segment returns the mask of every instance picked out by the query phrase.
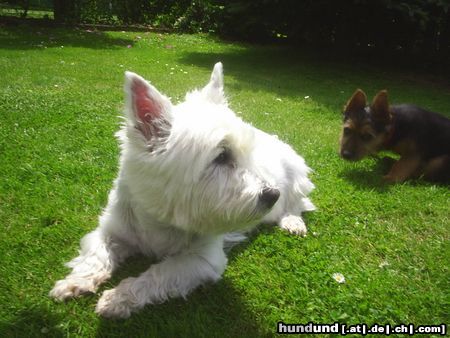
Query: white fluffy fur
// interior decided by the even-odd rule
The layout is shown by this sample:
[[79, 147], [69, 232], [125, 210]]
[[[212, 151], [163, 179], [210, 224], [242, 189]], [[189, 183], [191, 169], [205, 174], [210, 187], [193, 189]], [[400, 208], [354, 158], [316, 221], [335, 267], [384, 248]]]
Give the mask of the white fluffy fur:
[[[126, 121], [118, 135], [121, 146], [120, 170], [97, 228], [82, 239], [80, 255], [67, 264], [73, 270], [65, 279], [58, 281], [50, 293], [51, 297], [63, 300], [89, 292], [95, 292], [99, 285], [110, 277], [115, 268], [126, 258], [136, 253], [156, 256], [160, 261], [138, 277], [125, 279], [115, 288], [104, 292], [97, 304], [96, 312], [105, 317], [128, 317], [130, 313], [150, 304], [163, 302], [170, 297], [185, 296], [200, 284], [219, 280], [228, 262], [223, 250], [225, 233], [246, 230], [261, 222], [273, 222], [292, 233], [306, 235], [306, 228], [300, 213], [315, 209], [307, 196], [314, 187], [307, 176], [310, 171], [303, 160], [290, 146], [242, 121], [228, 107], [223, 91], [222, 64], [218, 63], [214, 68], [210, 82], [202, 89], [187, 94], [185, 102], [175, 105], [142, 78], [127, 71], [125, 84], [126, 102], [125, 114]], [[274, 206], [261, 203], [264, 189], [278, 190], [280, 195]], [[224, 163], [218, 162], [217, 157], [226, 150], [229, 159]], [[138, 107], [143, 101], [145, 109]]]

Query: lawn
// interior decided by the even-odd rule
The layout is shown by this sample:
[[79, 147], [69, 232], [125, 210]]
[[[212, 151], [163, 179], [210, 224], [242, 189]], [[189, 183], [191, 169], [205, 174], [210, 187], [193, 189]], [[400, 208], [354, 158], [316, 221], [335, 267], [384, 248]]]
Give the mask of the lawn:
[[[272, 336], [279, 320], [288, 323], [323, 323], [434, 324], [449, 323], [450, 207], [449, 188], [420, 181], [388, 186], [380, 181], [385, 168], [378, 157], [355, 163], [344, 162], [337, 154], [342, 107], [355, 88], [362, 87], [371, 98], [379, 89], [388, 88], [393, 102], [410, 102], [443, 113], [450, 113], [450, 84], [416, 73], [365, 64], [356, 60], [339, 60], [285, 47], [247, 45], [221, 41], [204, 35], [177, 35], [140, 32], [101, 32], [71, 29], [25, 27], [1, 27], [0, 34], [0, 223], [0, 337], [49, 336], [91, 336], [237, 337]], [[81, 237], [94, 228], [117, 172], [118, 148], [114, 133], [119, 127], [124, 70], [131, 70], [147, 78], [175, 102], [182, 100], [186, 91], [205, 84], [216, 61], [224, 62], [226, 92], [232, 109], [258, 128], [278, 136], [293, 146], [314, 170], [311, 178], [317, 187], [311, 197], [319, 210], [306, 216], [309, 234], [306, 238], [295, 237], [269, 225], [261, 225], [248, 241], [231, 250], [228, 269], [219, 283], [199, 288], [185, 300], [175, 299], [161, 305], [149, 306], [128, 320], [112, 321], [97, 317], [94, 312], [98, 294], [63, 303], [56, 303], [47, 296], [55, 281], [65, 276], [69, 270], [62, 265], [76, 255]], [[147, 268], [151, 260], [138, 256], [129, 260], [99, 292], [114, 286], [125, 276], [136, 275]], [[338, 284], [331, 276], [338, 272], [344, 275], [346, 283]]]

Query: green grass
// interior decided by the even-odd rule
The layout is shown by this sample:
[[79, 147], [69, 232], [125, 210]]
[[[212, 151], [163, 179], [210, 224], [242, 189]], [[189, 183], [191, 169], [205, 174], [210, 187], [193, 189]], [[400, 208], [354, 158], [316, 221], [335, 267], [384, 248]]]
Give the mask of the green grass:
[[[53, 11], [49, 10], [41, 9], [31, 9], [27, 11], [27, 18], [42, 19], [42, 18], [49, 19], [53, 19], [54, 15]], [[21, 16], [23, 12], [23, 8], [12, 8], [8, 6], [2, 6], [0, 3], [0, 15], [5, 16], [19, 17]]]
[[[388, 88], [393, 102], [411, 102], [445, 114], [450, 112], [450, 91], [447, 83], [433, 81], [414, 73], [364, 65], [354, 60], [340, 61], [282, 47], [255, 46], [218, 41], [203, 35], [163, 35], [154, 33], [112, 32], [103, 33], [80, 30], [15, 27], [0, 29], [0, 225], [0, 337], [81, 336], [249, 337], [273, 335], [279, 320], [289, 323], [391, 323], [440, 324], [449, 322], [449, 188], [422, 182], [412, 182], [390, 186], [382, 184], [380, 178], [385, 169], [378, 159], [369, 159], [353, 164], [342, 161], [337, 154], [342, 107], [356, 87], [363, 88], [371, 96], [379, 89]], [[201, 287], [185, 300], [175, 299], [161, 305], [149, 306], [126, 321], [103, 320], [93, 313], [99, 294], [64, 303], [55, 303], [46, 296], [54, 283], [69, 271], [62, 264], [76, 255], [80, 238], [94, 228], [117, 171], [118, 149], [113, 133], [118, 129], [122, 95], [123, 71], [131, 70], [143, 75], [176, 102], [182, 99], [186, 91], [206, 84], [214, 62], [224, 62], [226, 90], [231, 107], [247, 121], [291, 144], [315, 171], [312, 178], [317, 187], [311, 197], [319, 210], [306, 216], [310, 232], [307, 238], [291, 236], [277, 228], [263, 225], [250, 241], [233, 249], [226, 272], [218, 284]], [[115, 286], [122, 278], [144, 271], [150, 262], [145, 257], [128, 261], [100, 291]], [[346, 277], [346, 284], [337, 284], [331, 277], [337, 271]]]

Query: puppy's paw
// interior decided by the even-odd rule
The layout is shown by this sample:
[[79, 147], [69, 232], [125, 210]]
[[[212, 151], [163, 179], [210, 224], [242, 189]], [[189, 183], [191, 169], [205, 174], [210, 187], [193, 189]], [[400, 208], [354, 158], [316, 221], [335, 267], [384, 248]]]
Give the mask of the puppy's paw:
[[401, 183], [402, 181], [402, 180], [392, 175], [388, 174], [383, 176], [383, 182], [386, 184], [392, 184]]
[[290, 216], [283, 217], [279, 223], [279, 225], [281, 228], [286, 230], [293, 234], [302, 236], [302, 237], [306, 236], [307, 232], [307, 230], [306, 226], [304, 222], [300, 216], [288, 215]]
[[49, 296], [59, 301], [63, 301], [72, 298], [77, 297], [83, 294], [90, 293], [95, 293], [96, 289], [94, 284], [92, 280], [85, 279], [79, 278], [65, 278], [67, 279], [60, 280], [56, 282], [54, 288], [50, 291]]
[[127, 294], [120, 290], [120, 288], [116, 288], [104, 291], [96, 306], [96, 313], [106, 318], [115, 318], [120, 319], [128, 318], [131, 314], [132, 309], [131, 302], [132, 301], [127, 298]]
[[392, 167], [392, 166], [398, 161], [391, 157], [385, 156], [380, 159], [380, 161], [382, 166], [387, 170], [387, 169]]

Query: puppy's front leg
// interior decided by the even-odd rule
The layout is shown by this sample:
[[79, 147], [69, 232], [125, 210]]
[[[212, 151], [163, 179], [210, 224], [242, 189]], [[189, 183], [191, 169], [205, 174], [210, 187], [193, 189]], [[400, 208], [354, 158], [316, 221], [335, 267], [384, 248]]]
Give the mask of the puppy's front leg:
[[165, 302], [170, 297], [184, 297], [199, 285], [209, 281], [217, 281], [221, 276], [226, 266], [227, 260], [223, 250], [223, 240], [221, 236], [214, 239], [201, 240], [177, 255], [168, 257], [158, 264], [152, 266], [138, 277], [125, 279], [115, 288], [104, 292], [97, 305], [96, 312], [104, 317], [121, 318], [127, 318], [133, 312], [149, 304]]
[[388, 174], [383, 177], [384, 181], [388, 183], [399, 183], [404, 181], [414, 176], [417, 172], [420, 167], [421, 161], [420, 157], [415, 156], [411, 157], [403, 156], [396, 162], [394, 164]]

